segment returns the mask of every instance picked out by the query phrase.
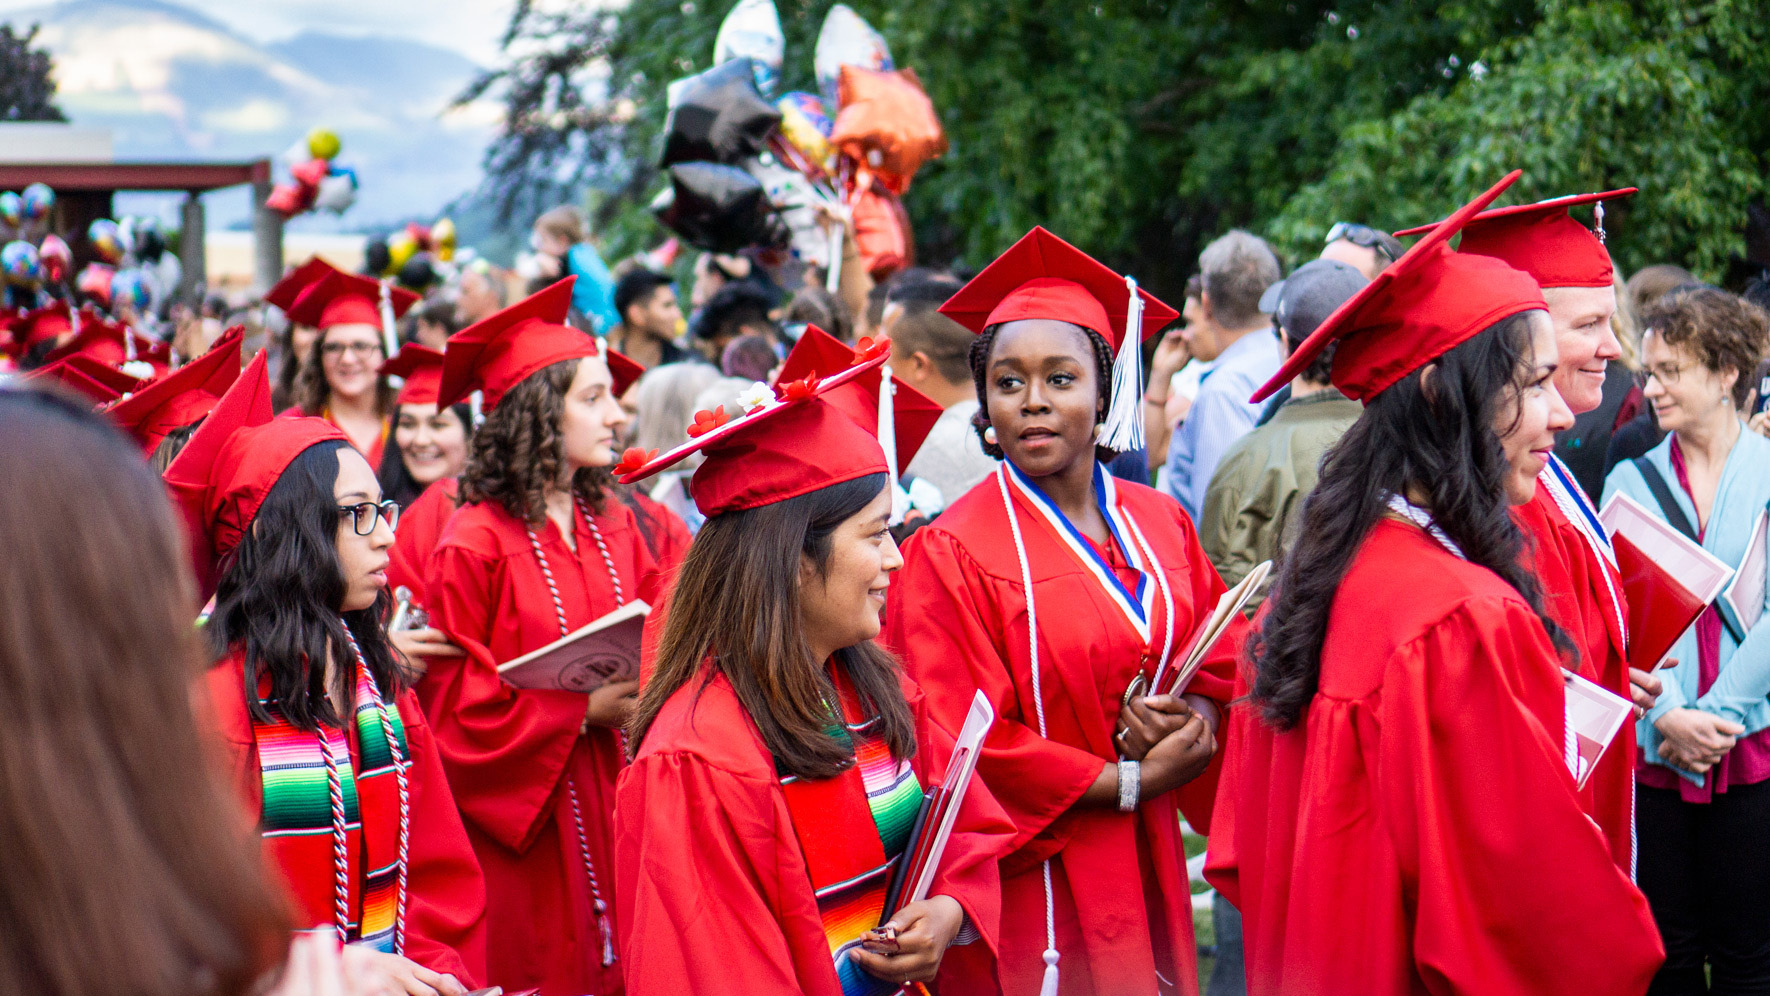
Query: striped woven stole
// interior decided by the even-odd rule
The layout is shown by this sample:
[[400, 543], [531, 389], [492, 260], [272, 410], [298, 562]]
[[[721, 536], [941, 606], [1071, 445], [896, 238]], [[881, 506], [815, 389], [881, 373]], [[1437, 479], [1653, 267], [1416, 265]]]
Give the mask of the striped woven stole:
[[[344, 729], [325, 727], [318, 733], [299, 730], [286, 721], [271, 695], [268, 678], [260, 681], [259, 695], [272, 721], [253, 723], [263, 786], [262, 834], [267, 858], [282, 873], [302, 926], [337, 928], [346, 941], [393, 953], [398, 903], [400, 801], [388, 731], [383, 725], [378, 695], [366, 666], [356, 668], [354, 718], [360, 755], [353, 761]], [[348, 889], [340, 910], [335, 822], [342, 824], [345, 837], [343, 878]], [[409, 757], [403, 725], [396, 707], [389, 706], [385, 712], [403, 754]], [[333, 799], [322, 735], [337, 765], [339, 795]]]
[[883, 996], [900, 991], [900, 985], [870, 975], [850, 961], [847, 953], [882, 920], [888, 881], [904, 849], [920, 808], [922, 790], [909, 762], [893, 758], [880, 732], [881, 719], [864, 715], [861, 701], [840, 666], [831, 667], [841, 707], [841, 724], [831, 727], [832, 734], [853, 744], [856, 763], [830, 779], [808, 780], [782, 773], [781, 782], [797, 839], [804, 855], [833, 963], [845, 996]]

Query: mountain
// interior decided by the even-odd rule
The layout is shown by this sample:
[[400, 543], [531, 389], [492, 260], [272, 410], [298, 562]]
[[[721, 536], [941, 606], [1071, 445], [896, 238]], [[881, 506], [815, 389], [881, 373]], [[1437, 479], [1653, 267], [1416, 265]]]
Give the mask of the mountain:
[[[276, 156], [278, 176], [285, 179], [287, 163], [279, 158], [312, 128], [325, 126], [338, 134], [343, 145], [337, 163], [354, 168], [360, 184], [356, 205], [341, 217], [308, 214], [291, 224], [311, 230], [365, 229], [393, 219], [430, 216], [479, 181], [481, 153], [492, 132], [492, 115], [485, 109], [448, 110], [449, 103], [479, 69], [460, 53], [405, 39], [309, 32], [266, 44], [245, 37], [199, 13], [166, 0], [69, 0], [0, 17], [20, 26], [43, 25], [37, 41], [54, 55], [58, 104], [76, 125], [112, 128], [119, 159], [239, 159]], [[210, 225], [221, 227], [245, 221], [244, 197], [211, 196]]]

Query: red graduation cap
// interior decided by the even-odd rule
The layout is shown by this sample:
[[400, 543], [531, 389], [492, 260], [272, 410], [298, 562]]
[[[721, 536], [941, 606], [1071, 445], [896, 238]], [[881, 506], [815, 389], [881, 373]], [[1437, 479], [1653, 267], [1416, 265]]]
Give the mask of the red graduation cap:
[[418, 295], [372, 278], [330, 270], [299, 295], [287, 312], [289, 321], [322, 329], [341, 324], [369, 324], [379, 328], [382, 324], [380, 304], [384, 286], [390, 299], [393, 317], [397, 319], [419, 300]]
[[45, 362], [53, 362], [76, 354], [84, 355], [110, 366], [119, 367], [128, 362], [137, 361], [145, 363], [151, 368], [153, 377], [161, 377], [170, 370], [171, 353], [169, 344], [136, 331], [124, 323], [105, 318], [94, 312], [82, 309], [79, 333], [46, 355]]
[[[1638, 189], [1633, 187], [1603, 192], [1572, 195], [1481, 212], [1464, 227], [1458, 251], [1495, 257], [1535, 277], [1541, 287], [1610, 287], [1613, 283], [1613, 264], [1603, 241], [1603, 205], [1607, 201], [1633, 195]], [[1595, 233], [1568, 215], [1569, 208], [1593, 203], [1597, 229]], [[1423, 226], [1396, 233], [1399, 238], [1429, 231], [1434, 226]]]
[[402, 377], [404, 381], [397, 398], [397, 404], [434, 404], [437, 400], [442, 378], [444, 353], [415, 343], [403, 346], [395, 356], [383, 365], [382, 375]]
[[[887, 431], [893, 437], [895, 462], [892, 475], [897, 477], [913, 458], [943, 411], [942, 407], [903, 380], [892, 376], [891, 418], [889, 427], [880, 417], [882, 405], [881, 386], [887, 366], [865, 372], [833, 391], [826, 399], [846, 411], [863, 427], [872, 428], [883, 446]], [[863, 338], [859, 349], [849, 347], [817, 326], [808, 325], [784, 362], [775, 380], [784, 384], [815, 375], [821, 378], [833, 375], [871, 357], [877, 349], [889, 354], [889, 340]]]
[[169, 433], [208, 415], [222, 396], [240, 376], [243, 326], [234, 326], [223, 333], [206, 353], [180, 368], [149, 383], [108, 409], [107, 414], [140, 443], [145, 453], [151, 454]]
[[330, 422], [316, 417], [278, 418], [273, 414], [265, 351], [260, 351], [218, 402], [165, 472], [165, 480], [180, 508], [191, 543], [194, 565], [205, 596], [213, 592], [219, 564], [238, 546], [264, 500], [291, 463], [309, 447], [332, 440], [347, 440], [344, 434]]
[[20, 354], [27, 351], [44, 341], [72, 331], [72, 314], [66, 301], [57, 300], [48, 305], [23, 312], [13, 322], [13, 334]]
[[75, 354], [61, 359], [32, 371], [27, 377], [54, 379], [93, 399], [96, 405], [108, 404], [136, 389], [143, 383], [140, 379], [83, 354]]
[[1262, 401], [1297, 376], [1330, 343], [1339, 341], [1330, 376], [1333, 384], [1355, 400], [1368, 400], [1431, 360], [1451, 350], [1498, 321], [1527, 310], [1547, 308], [1535, 279], [1494, 257], [1450, 250], [1448, 240], [1522, 175], [1517, 169], [1439, 224], [1397, 260], [1327, 317], [1250, 400]]
[[[1068, 322], [1100, 333], [1115, 350], [1111, 399], [1100, 443], [1121, 452], [1143, 448], [1141, 341], [1177, 319], [1177, 311], [1042, 227], [1035, 227], [957, 292], [938, 311], [978, 334], [994, 324], [1027, 319], [1050, 319]], [[1137, 335], [1127, 334], [1135, 324]]]
[[828, 377], [813, 376], [781, 384], [739, 416], [728, 417], [722, 409], [697, 413], [689, 441], [660, 456], [630, 448], [615, 471], [628, 485], [653, 475], [699, 451], [706, 457], [693, 476], [691, 489], [698, 509], [707, 517], [778, 502], [869, 475], [888, 473], [887, 460], [872, 427], [861, 423], [840, 396], [861, 377], [880, 370], [889, 350], [875, 345], [860, 361]]
[[301, 294], [330, 274], [341, 272], [322, 258], [315, 256], [286, 274], [263, 295], [264, 301], [286, 312], [290, 311]]
[[452, 335], [448, 340], [437, 404], [445, 407], [462, 401], [475, 390], [482, 391], [484, 409], [493, 409], [505, 394], [535, 372], [561, 361], [606, 355], [617, 395], [623, 394], [645, 369], [638, 363], [600, 344], [594, 336], [566, 324], [576, 277], [571, 275]]

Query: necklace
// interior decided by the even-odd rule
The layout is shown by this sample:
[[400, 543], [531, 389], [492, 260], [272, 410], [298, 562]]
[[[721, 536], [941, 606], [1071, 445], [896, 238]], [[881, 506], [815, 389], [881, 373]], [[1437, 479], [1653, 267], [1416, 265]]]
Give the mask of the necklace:
[[[566, 785], [581, 857], [585, 868], [600, 933], [603, 941], [602, 964], [605, 969], [615, 962], [612, 929], [607, 917], [607, 905], [602, 896], [588, 841], [581, 807], [574, 780], [568, 773]], [[603, 561], [614, 590], [617, 607], [626, 604], [620, 579], [605, 541], [593, 517], [586, 508], [582, 496], [574, 494], [574, 511], [588, 527]], [[534, 529], [528, 526], [527, 535], [540, 567], [552, 600], [561, 638], [570, 634], [562, 598], [549, 563]]]

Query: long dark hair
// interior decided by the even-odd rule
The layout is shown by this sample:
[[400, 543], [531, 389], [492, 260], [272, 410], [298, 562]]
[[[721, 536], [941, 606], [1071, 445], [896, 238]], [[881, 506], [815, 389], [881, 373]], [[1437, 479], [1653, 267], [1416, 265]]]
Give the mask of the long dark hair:
[[1282, 730], [1295, 727], [1318, 688], [1321, 651], [1336, 592], [1371, 528], [1385, 512], [1387, 495], [1422, 491], [1435, 522], [1461, 549], [1470, 562], [1492, 570], [1519, 592], [1539, 617], [1558, 648], [1571, 653], [1572, 643], [1543, 611], [1541, 593], [1533, 576], [1519, 564], [1523, 539], [1510, 514], [1502, 483], [1508, 465], [1494, 424], [1520, 394], [1533, 356], [1528, 312], [1502, 320], [1437, 359], [1430, 391], [1412, 373], [1368, 402], [1360, 418], [1325, 458], [1318, 483], [1304, 503], [1295, 546], [1282, 560], [1263, 626], [1249, 638], [1248, 652], [1257, 669], [1251, 695], [1268, 722]]
[[166, 490], [132, 443], [82, 400], [53, 385], [28, 383], [0, 391], [0, 534], [6, 539], [0, 569], [0, 841], [0, 992], [95, 996], [244, 996], [284, 956], [290, 924], [280, 891], [263, 871], [257, 838], [241, 820], [233, 793], [214, 766], [190, 693], [204, 663], [194, 628], [197, 592]]
[[[810, 780], [833, 776], [854, 762], [852, 747], [831, 734], [835, 693], [820, 661], [814, 661], [801, 629], [799, 587], [801, 556], [809, 557], [821, 572], [828, 568], [834, 530], [875, 501], [887, 483], [885, 474], [873, 474], [761, 507], [721, 514], [706, 521], [680, 566], [655, 664], [629, 727], [629, 750], [636, 753], [653, 721], [673, 693], [702, 673], [701, 689], [714, 678], [714, 670], [702, 668], [710, 653], [716, 670], [726, 676], [781, 770]], [[895, 758], [908, 759], [916, 750], [912, 718], [901, 691], [897, 661], [870, 639], [836, 652], [867, 709], [881, 718], [884, 736]]]
[[[389, 432], [381, 463], [376, 473], [385, 499], [396, 501], [403, 509], [415, 501], [427, 487], [415, 479], [405, 465], [403, 453], [397, 442], [397, 430], [401, 406], [396, 406], [392, 413], [394, 428]], [[468, 443], [471, 444], [474, 428], [469, 404], [461, 403], [448, 407], [462, 423]]]
[[[972, 342], [968, 358], [980, 407], [972, 417], [971, 423], [986, 454], [998, 460], [1006, 459], [1005, 453], [998, 444], [989, 442], [984, 433], [988, 427], [987, 375], [990, 357], [1000, 329], [1007, 323], [999, 323], [988, 327]], [[1082, 326], [1074, 326], [1085, 335], [1091, 350], [1096, 371], [1098, 396], [1096, 420], [1103, 418], [1110, 405], [1114, 359], [1111, 346], [1100, 333]], [[1096, 458], [1103, 462], [1111, 461], [1118, 453], [1104, 446], [1095, 445]]]
[[406, 670], [397, 661], [380, 625], [391, 600], [384, 590], [369, 609], [339, 613], [347, 589], [335, 545], [339, 520], [335, 490], [339, 453], [347, 444], [336, 439], [309, 447], [292, 462], [266, 497], [246, 535], [224, 565], [213, 611], [205, 628], [212, 652], [218, 659], [238, 647], [244, 650], [244, 690], [251, 715], [262, 722], [270, 720], [256, 693], [261, 674], [270, 676], [271, 694], [287, 721], [302, 730], [342, 725], [324, 686], [327, 654], [335, 655], [348, 702], [351, 689], [346, 625], [355, 638], [382, 696], [389, 701], [409, 682]]
[[[494, 501], [514, 517], [538, 529], [546, 518], [545, 494], [560, 480], [565, 463], [564, 440], [560, 430], [565, 398], [576, 375], [581, 359], [564, 359], [528, 376], [503, 396], [474, 433], [470, 442], [468, 461], [460, 484], [464, 502]], [[580, 468], [572, 477], [570, 489], [601, 513], [605, 494], [614, 480], [606, 468]]]

